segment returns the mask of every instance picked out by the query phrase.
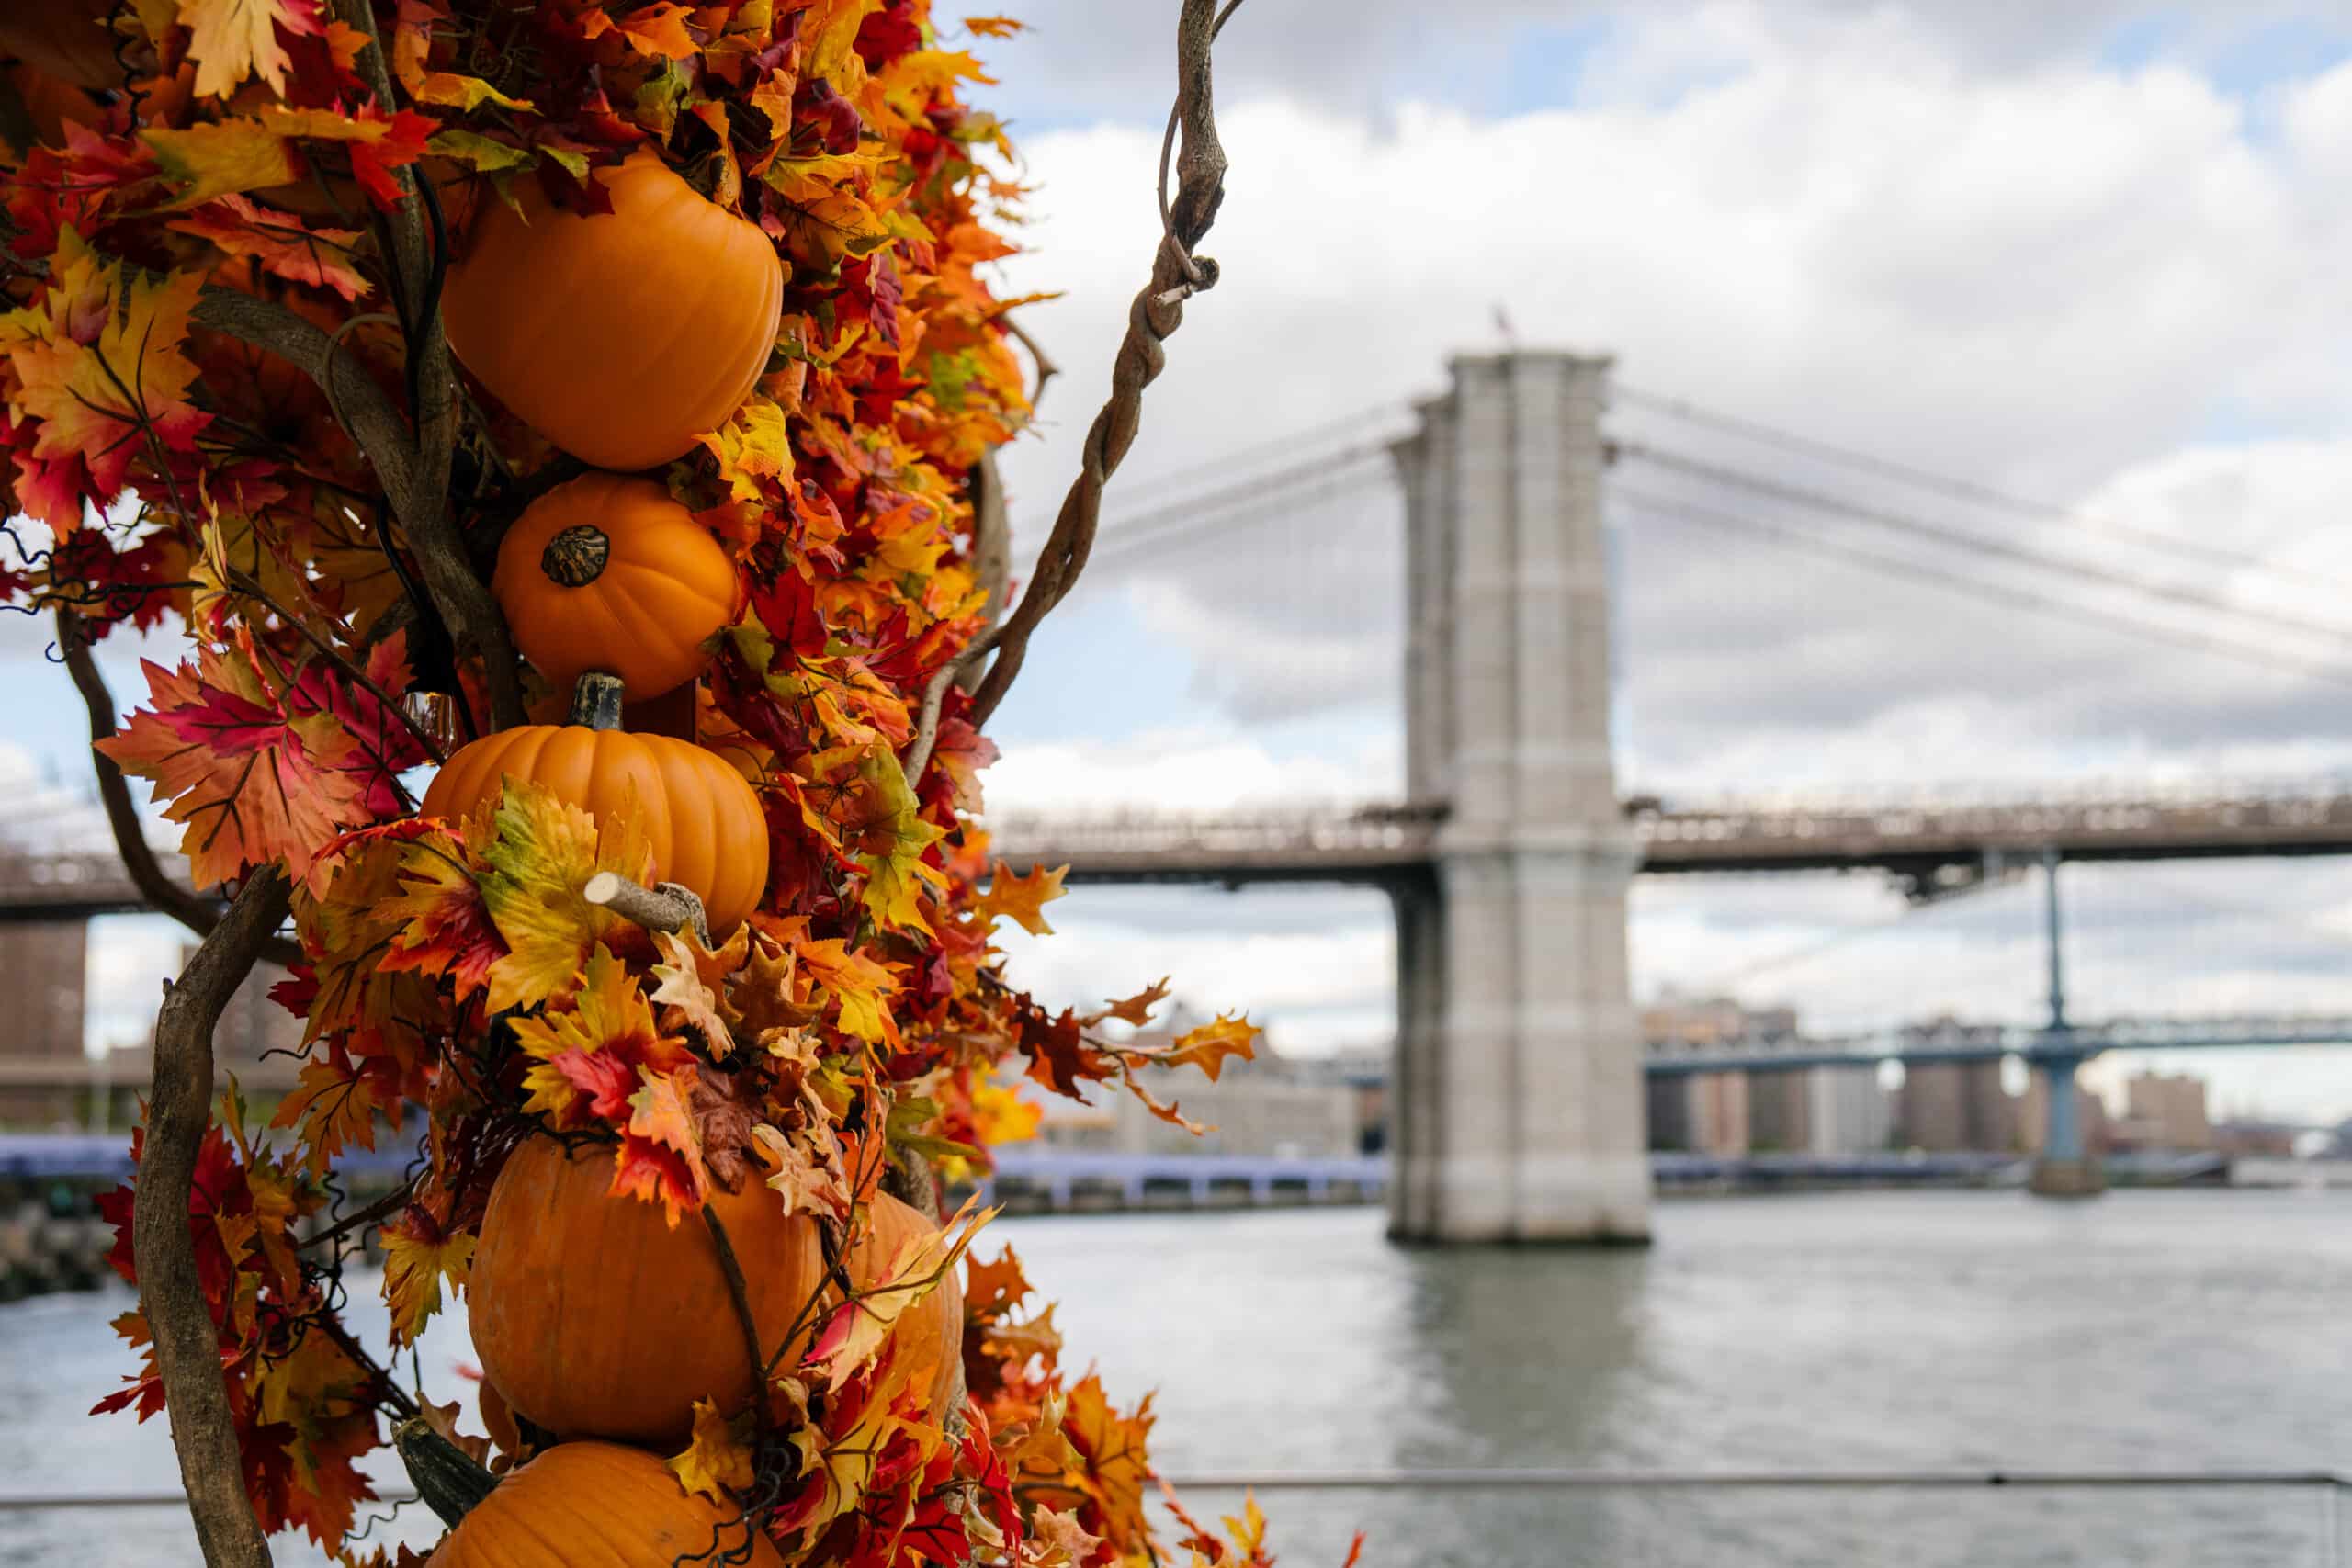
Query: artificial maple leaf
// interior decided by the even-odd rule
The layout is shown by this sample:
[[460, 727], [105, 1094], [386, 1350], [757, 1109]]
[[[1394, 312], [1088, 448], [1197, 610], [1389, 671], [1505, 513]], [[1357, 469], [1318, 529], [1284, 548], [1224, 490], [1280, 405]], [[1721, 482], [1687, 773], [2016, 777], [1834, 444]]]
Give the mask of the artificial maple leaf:
[[385, 1255], [383, 1290], [390, 1314], [392, 1336], [396, 1344], [412, 1342], [441, 1304], [441, 1280], [445, 1279], [455, 1288], [466, 1284], [477, 1239], [473, 1235], [449, 1232], [431, 1212], [413, 1202], [399, 1219], [386, 1223], [379, 1230]]
[[1022, 1098], [1017, 1088], [990, 1080], [975, 1085], [971, 1092], [972, 1120], [980, 1145], [989, 1147], [1025, 1141], [1034, 1136], [1042, 1122], [1043, 1108]]
[[652, 1010], [626, 965], [600, 943], [591, 954], [567, 1007], [554, 1007], [537, 1016], [517, 1016], [511, 1021], [517, 1044], [535, 1061], [522, 1080], [529, 1095], [524, 1111], [547, 1117], [559, 1129], [582, 1126], [591, 1116], [616, 1122], [625, 1119], [646, 1072], [667, 1073], [693, 1061], [682, 1040], [658, 1030]]
[[755, 1073], [730, 1073], [700, 1066], [693, 1075], [685, 1096], [695, 1123], [698, 1142], [710, 1178], [729, 1193], [740, 1190], [744, 1178], [754, 1168], [758, 1132], [765, 1108], [765, 1092]]
[[897, 981], [880, 964], [860, 953], [851, 952], [841, 939], [804, 940], [794, 946], [797, 960], [838, 1001], [837, 1023], [842, 1030], [869, 1043], [898, 1049], [899, 1031], [884, 999], [899, 988]]
[[735, 500], [757, 502], [763, 496], [763, 482], [778, 482], [790, 477], [794, 463], [785, 411], [770, 398], [754, 393], [716, 431], [697, 437], [718, 460], [718, 472]]
[[300, 220], [283, 213], [261, 209], [240, 195], [222, 195], [166, 227], [209, 241], [231, 257], [252, 257], [266, 272], [298, 284], [330, 288], [348, 302], [369, 291], [370, 284], [349, 265], [348, 257], [361, 236], [356, 231], [307, 228]]
[[1262, 1032], [1244, 1016], [1219, 1015], [1213, 1021], [1187, 1032], [1162, 1051], [1152, 1053], [1153, 1059], [1163, 1066], [1196, 1066], [1214, 1082], [1219, 1077], [1225, 1060], [1237, 1055], [1244, 1060], [1254, 1060], [1254, 1045]]
[[1143, 1499], [1144, 1483], [1152, 1474], [1147, 1450], [1148, 1437], [1154, 1421], [1148, 1393], [1131, 1415], [1122, 1416], [1111, 1404], [1098, 1375], [1091, 1375], [1069, 1390], [1062, 1429], [1080, 1461], [1068, 1478], [1077, 1490], [1093, 1501], [1104, 1524], [1104, 1536], [1123, 1553], [1140, 1544], [1148, 1535]]
[[136, 712], [120, 734], [95, 744], [127, 773], [151, 779], [167, 818], [185, 825], [181, 845], [199, 886], [212, 886], [281, 857], [297, 879], [327, 868], [321, 855], [344, 833], [376, 819], [375, 806], [398, 804], [382, 793], [389, 770], [423, 753], [401, 750], [389, 759], [364, 743], [349, 723], [348, 704], [322, 694], [320, 686], [275, 689], [261, 674], [248, 637], [228, 649], [200, 648], [198, 664], [169, 671], [147, 661], [152, 705]]
[[724, 1506], [731, 1505], [727, 1490], [749, 1490], [755, 1481], [754, 1454], [747, 1439], [752, 1419], [748, 1411], [730, 1418], [720, 1414], [714, 1402], [701, 1398], [694, 1402], [694, 1424], [688, 1449], [665, 1461], [688, 1494], [702, 1495]]
[[1009, 918], [1033, 935], [1052, 935], [1053, 929], [1042, 912], [1042, 905], [1064, 896], [1063, 880], [1069, 867], [1066, 864], [1049, 871], [1036, 865], [1024, 876], [1015, 875], [1005, 863], [998, 862], [988, 890], [974, 906], [985, 919]]
[[141, 130], [140, 137], [154, 155], [159, 173], [176, 187], [171, 206], [194, 207], [230, 194], [252, 192], [285, 186], [301, 177], [301, 168], [289, 139], [251, 118], [233, 118], [180, 128], [153, 127]]
[[152, 456], [151, 445], [166, 452], [189, 452], [209, 418], [187, 400], [198, 371], [182, 351], [203, 275], [194, 271], [158, 277], [99, 256], [70, 229], [62, 231], [42, 302], [0, 315], [0, 346], [14, 372], [16, 386], [9, 397], [11, 418], [29, 423], [36, 433], [29, 453], [18, 453], [18, 467], [36, 474], [53, 467], [75, 498], [72, 506], [52, 505], [40, 514], [61, 536], [80, 525], [80, 498], [105, 503], [119, 493], [130, 463]]
[[849, 1377], [867, 1367], [882, 1348], [903, 1313], [940, 1285], [960, 1259], [979, 1228], [996, 1216], [997, 1210], [978, 1210], [975, 1197], [944, 1227], [908, 1238], [898, 1254], [872, 1283], [859, 1290], [838, 1306], [819, 1331], [801, 1364], [806, 1370], [824, 1379], [828, 1389], [837, 1391]]
[[480, 880], [483, 900], [508, 952], [491, 966], [488, 1004], [496, 1012], [568, 995], [598, 942], [628, 922], [606, 908], [588, 904], [581, 891], [594, 874], [609, 870], [640, 883], [650, 883], [650, 847], [637, 810], [625, 807], [600, 821], [584, 809], [562, 801], [544, 786], [509, 775], [490, 820], [490, 842], [481, 852], [487, 869]]
[[424, 977], [449, 977], [459, 1001], [484, 988], [493, 966], [508, 951], [492, 920], [472, 868], [461, 858], [462, 849], [445, 835], [411, 844], [401, 854], [399, 894], [378, 904], [378, 912], [386, 920], [399, 922], [389, 949], [376, 962], [387, 972], [412, 971]]
[[299, 1126], [314, 1176], [323, 1174], [335, 1156], [349, 1146], [374, 1150], [378, 1111], [397, 1117], [401, 1102], [397, 1081], [390, 1082], [370, 1064], [355, 1064], [343, 1043], [334, 1044], [327, 1059], [305, 1062], [299, 1074], [298, 1088], [279, 1103], [272, 1125]]
[[277, 97], [285, 96], [287, 73], [293, 61], [277, 35], [278, 28], [294, 37], [319, 37], [322, 28], [317, 0], [179, 0], [179, 21], [192, 29], [187, 47], [188, 57], [198, 64], [193, 90], [199, 96], [226, 96], [252, 75], [259, 74]]
[[1000, 16], [963, 17], [963, 25], [973, 36], [998, 39], [1010, 39], [1025, 29], [1025, 24], [1011, 17]]
[[695, 1076], [695, 1067], [687, 1065], [672, 1073], [658, 1075], [640, 1069], [641, 1088], [628, 1100], [631, 1113], [616, 1157], [612, 1194], [662, 1201], [669, 1226], [674, 1230], [684, 1209], [699, 1209], [709, 1196], [710, 1179], [703, 1157], [698, 1130], [684, 1094]]

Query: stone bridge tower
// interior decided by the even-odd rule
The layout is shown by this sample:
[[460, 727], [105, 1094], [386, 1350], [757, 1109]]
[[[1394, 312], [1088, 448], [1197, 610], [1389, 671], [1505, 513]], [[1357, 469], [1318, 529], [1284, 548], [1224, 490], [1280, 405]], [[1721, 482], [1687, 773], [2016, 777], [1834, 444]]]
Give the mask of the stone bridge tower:
[[1395, 448], [1407, 504], [1407, 749], [1408, 794], [1448, 807], [1431, 874], [1396, 891], [1401, 984], [1390, 1231], [1398, 1240], [1448, 1243], [1645, 1241], [1650, 1194], [1640, 1043], [1628, 985], [1625, 905], [1636, 852], [1618, 807], [1610, 739], [1609, 606], [1600, 503], [1607, 359], [1524, 352], [1453, 360], [1451, 390], [1420, 407], [1420, 430]]

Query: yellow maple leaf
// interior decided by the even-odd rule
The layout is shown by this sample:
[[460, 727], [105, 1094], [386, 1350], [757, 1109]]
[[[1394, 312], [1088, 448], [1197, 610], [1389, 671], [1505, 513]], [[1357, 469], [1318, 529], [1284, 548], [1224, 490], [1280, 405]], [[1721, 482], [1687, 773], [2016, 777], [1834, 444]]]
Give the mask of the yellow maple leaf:
[[599, 871], [613, 871], [640, 883], [650, 882], [651, 848], [633, 805], [626, 805], [601, 822], [583, 808], [566, 803], [542, 785], [508, 776], [492, 819], [492, 836], [482, 855], [488, 868], [481, 879], [483, 901], [508, 950], [491, 968], [488, 1005], [493, 1012], [568, 995], [600, 939], [623, 922], [621, 917], [585, 901], [581, 889]]
[[991, 1148], [1033, 1138], [1042, 1120], [1043, 1108], [1020, 1097], [1016, 1087], [1001, 1084], [991, 1079], [976, 1085], [971, 1095], [974, 1127], [979, 1143]]
[[747, 1438], [751, 1419], [748, 1411], [731, 1419], [721, 1415], [713, 1401], [698, 1398], [694, 1404], [694, 1424], [689, 1448], [665, 1461], [688, 1494], [702, 1495], [723, 1506], [730, 1502], [724, 1489], [744, 1490], [752, 1486], [755, 1477], [754, 1455]]
[[1049, 871], [1035, 865], [1026, 876], [1015, 875], [1005, 863], [999, 861], [988, 890], [975, 906], [989, 920], [1008, 917], [1033, 935], [1050, 935], [1054, 930], [1042, 913], [1042, 906], [1064, 895], [1063, 880], [1069, 867], [1066, 864]]
[[881, 964], [848, 949], [842, 939], [804, 940], [796, 944], [796, 959], [839, 1002], [838, 1027], [865, 1042], [899, 1049], [899, 1032], [883, 998], [899, 988], [897, 981]]
[[314, 35], [321, 29], [314, 13], [300, 6], [288, 8], [272, 0], [180, 0], [179, 20], [192, 30], [187, 53], [198, 65], [193, 90], [199, 96], [222, 96], [231, 94], [251, 75], [259, 74], [277, 96], [283, 96], [291, 57], [275, 35], [278, 25], [298, 35]]
[[763, 493], [762, 480], [780, 481], [790, 477], [794, 465], [785, 412], [774, 400], [754, 392], [718, 430], [697, 437], [718, 459], [719, 475], [729, 483], [733, 500], [758, 501]]
[[214, 122], [200, 122], [180, 130], [162, 127], [141, 130], [141, 138], [154, 153], [160, 172], [178, 187], [169, 206], [176, 208], [193, 207], [224, 195], [253, 192], [288, 184], [300, 177], [288, 138], [251, 118], [234, 118]]
[[1169, 1066], [1188, 1065], [1198, 1066], [1213, 1082], [1218, 1078], [1224, 1063], [1228, 1057], [1238, 1056], [1246, 1061], [1254, 1059], [1254, 1044], [1262, 1032], [1243, 1015], [1219, 1015], [1213, 1021], [1185, 1032], [1159, 1058]]
[[616, 1122], [626, 1118], [643, 1069], [665, 1073], [693, 1059], [679, 1038], [660, 1032], [650, 1005], [625, 964], [598, 943], [589, 957], [568, 1006], [557, 1005], [539, 1014], [513, 1019], [515, 1041], [534, 1062], [522, 1081], [530, 1095], [524, 1111], [549, 1118], [559, 1127], [579, 1126], [588, 1115]]
[[837, 1391], [844, 1382], [874, 1362], [904, 1313], [942, 1285], [959, 1262], [980, 1228], [996, 1216], [997, 1209], [978, 1210], [974, 1197], [943, 1227], [910, 1237], [880, 1275], [839, 1305], [818, 1333], [801, 1365], [826, 1380], [827, 1389]]
[[379, 1227], [385, 1255], [383, 1293], [390, 1312], [392, 1334], [395, 1343], [412, 1342], [441, 1304], [441, 1280], [446, 1278], [453, 1288], [467, 1284], [477, 1239], [473, 1235], [447, 1233], [431, 1214], [413, 1204], [406, 1216]]
[[1026, 29], [1025, 24], [1002, 15], [963, 17], [963, 27], [974, 36], [997, 39], [1009, 39]]

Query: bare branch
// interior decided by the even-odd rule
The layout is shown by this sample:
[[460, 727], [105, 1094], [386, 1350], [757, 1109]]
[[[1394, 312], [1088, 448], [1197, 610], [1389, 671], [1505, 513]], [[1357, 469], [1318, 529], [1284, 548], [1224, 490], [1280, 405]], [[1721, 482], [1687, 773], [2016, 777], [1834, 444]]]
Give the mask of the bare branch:
[[1027, 349], [1034, 361], [1036, 379], [1029, 397], [1030, 409], [1033, 415], [1041, 402], [1048, 383], [1060, 372], [1060, 367], [1049, 355], [1040, 342], [1020, 323], [1012, 313], [1007, 312], [1001, 318], [1001, 323], [1009, 333]]
[[[1011, 587], [1011, 529], [1005, 492], [995, 451], [986, 451], [972, 470], [969, 480], [974, 513], [973, 570], [987, 600], [980, 614], [985, 633], [992, 630], [1002, 619]], [[977, 684], [980, 673], [977, 663], [956, 660], [955, 679], [968, 694]], [[919, 773], [909, 778], [910, 788], [919, 780]]]
[[748, 1284], [741, 1264], [721, 1219], [712, 1206], [705, 1202], [700, 1211], [712, 1240], [728, 1288], [740, 1331], [744, 1341], [752, 1380], [752, 1413], [757, 1429], [764, 1436], [768, 1427], [768, 1391], [766, 1387], [766, 1358], [761, 1349], [758, 1325], [748, 1297]]
[[599, 872], [582, 886], [582, 897], [589, 904], [608, 908], [650, 931], [672, 934], [691, 928], [707, 948], [711, 944], [706, 912], [700, 897], [688, 887], [665, 881], [650, 889], [613, 872]]
[[[148, 904], [201, 937], [211, 932], [220, 921], [222, 905], [172, 877], [163, 867], [148, 841], [125, 775], [115, 761], [94, 745], [91, 753], [102, 805], [126, 873]], [[85, 701], [92, 742], [112, 738], [117, 732], [115, 702], [92, 653], [79, 616], [61, 608], [56, 616], [58, 646], [74, 683]], [[287, 968], [303, 959], [299, 943], [273, 933], [266, 938], [258, 953], [263, 961]]]
[[[1178, 25], [1178, 90], [1160, 158], [1162, 235], [1149, 280], [1131, 302], [1127, 330], [1114, 361], [1112, 393], [1087, 432], [1080, 468], [1020, 602], [1004, 623], [939, 671], [926, 691], [916, 733], [903, 760], [908, 779], [919, 780], [931, 757], [946, 685], [993, 651], [996, 657], [973, 692], [973, 723], [986, 723], [1018, 676], [1035, 627], [1068, 595], [1087, 561], [1098, 525], [1104, 488], [1138, 434], [1143, 391], [1166, 366], [1162, 343], [1182, 325], [1183, 300], [1214, 286], [1219, 275], [1215, 261], [1192, 254], [1213, 222], [1222, 198], [1227, 159], [1215, 125], [1211, 59], [1213, 39], [1241, 0], [1184, 0]], [[1166, 189], [1171, 158], [1178, 172], [1178, 187], [1171, 199]]]
[[209, 1113], [213, 1078], [212, 1032], [226, 1005], [288, 912], [289, 890], [281, 871], [272, 865], [250, 878], [167, 994], [158, 1019], [148, 1122], [134, 1201], [133, 1243], [143, 1308], [171, 1414], [171, 1431], [203, 1555], [209, 1568], [269, 1568], [271, 1557], [243, 1483], [243, 1468], [222, 1375], [216, 1329], [199, 1280], [187, 1215], [194, 1171]]

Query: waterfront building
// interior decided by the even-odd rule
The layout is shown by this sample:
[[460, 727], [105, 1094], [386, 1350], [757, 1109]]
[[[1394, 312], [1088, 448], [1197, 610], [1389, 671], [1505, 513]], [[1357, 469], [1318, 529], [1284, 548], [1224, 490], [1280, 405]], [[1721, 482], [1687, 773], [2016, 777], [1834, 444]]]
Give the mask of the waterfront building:
[[[74, 921], [12, 923], [0, 930], [0, 994], [10, 998], [11, 1034], [1, 1055], [40, 1062], [56, 1061], [70, 1069], [83, 1063], [86, 924]], [[81, 1090], [51, 1085], [0, 1088], [0, 1125], [40, 1130], [74, 1122]]]
[[2135, 1147], [2178, 1152], [2208, 1151], [2215, 1146], [2214, 1133], [2208, 1117], [2206, 1086], [2201, 1078], [2187, 1074], [2167, 1074], [2142, 1071], [2126, 1081], [2126, 1119], [2115, 1131], [2118, 1141]]

